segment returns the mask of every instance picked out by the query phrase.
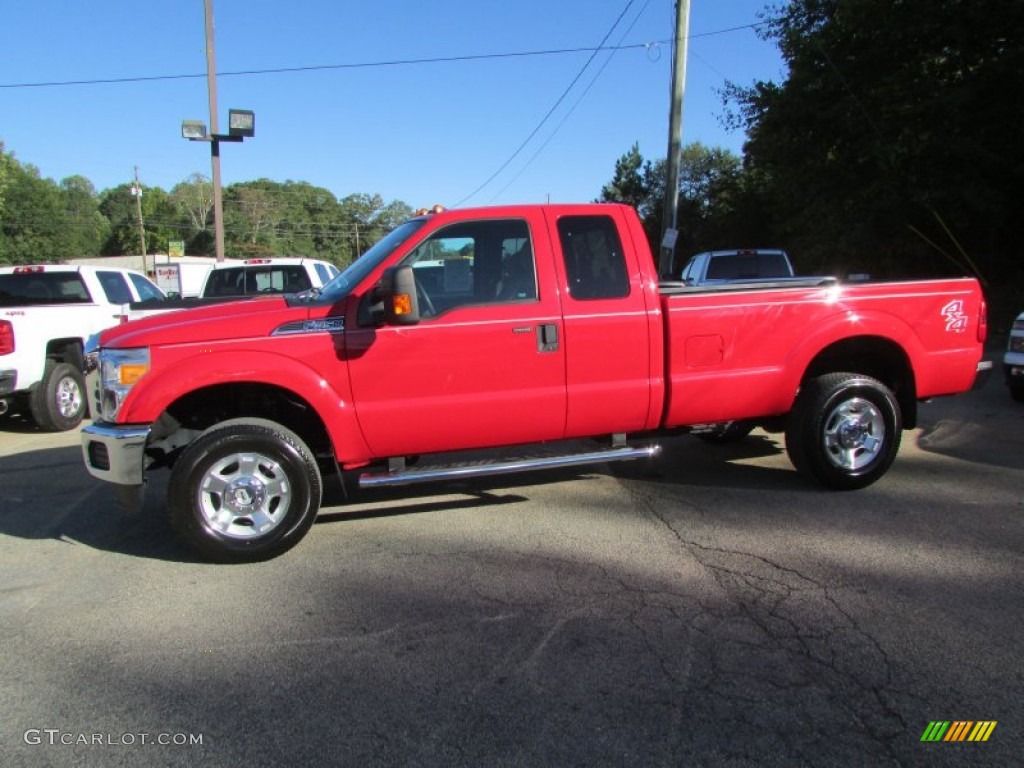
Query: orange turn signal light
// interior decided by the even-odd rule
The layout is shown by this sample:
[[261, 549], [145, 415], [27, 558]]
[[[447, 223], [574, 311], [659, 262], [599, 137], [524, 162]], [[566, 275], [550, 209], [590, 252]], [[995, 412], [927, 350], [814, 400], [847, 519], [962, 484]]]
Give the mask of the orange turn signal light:
[[392, 308], [394, 316], [408, 315], [412, 313], [412, 297], [408, 294], [397, 294], [392, 297]]
[[120, 384], [124, 386], [134, 385], [140, 378], [148, 372], [150, 366], [143, 364], [123, 364], [119, 370], [119, 374]]

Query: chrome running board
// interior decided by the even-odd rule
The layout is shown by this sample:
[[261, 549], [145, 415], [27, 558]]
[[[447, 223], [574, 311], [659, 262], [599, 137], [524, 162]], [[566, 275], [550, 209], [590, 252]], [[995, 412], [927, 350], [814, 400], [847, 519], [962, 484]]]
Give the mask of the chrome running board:
[[596, 451], [552, 456], [495, 461], [470, 462], [447, 465], [426, 466], [414, 468], [401, 468], [383, 472], [372, 472], [361, 474], [359, 478], [359, 488], [368, 488], [407, 485], [424, 482], [470, 478], [515, 473], [527, 471], [568, 467], [619, 461], [653, 458], [660, 454], [660, 445], [651, 445], [640, 447], [619, 447]]

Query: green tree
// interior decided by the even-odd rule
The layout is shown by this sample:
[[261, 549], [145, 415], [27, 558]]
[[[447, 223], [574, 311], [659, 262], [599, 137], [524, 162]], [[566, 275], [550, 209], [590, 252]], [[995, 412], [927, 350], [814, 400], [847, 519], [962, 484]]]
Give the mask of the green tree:
[[379, 194], [353, 194], [341, 199], [339, 207], [339, 218], [340, 230], [344, 235], [341, 245], [341, 264], [350, 263], [397, 225], [411, 217], [413, 212], [409, 206], [399, 200], [386, 204]]
[[[305, 182], [258, 180], [234, 184], [224, 189], [224, 224], [227, 256], [298, 255], [327, 259], [343, 267], [413, 212], [403, 201], [385, 202], [379, 195], [355, 193], [340, 201], [331, 191]], [[62, 260], [73, 256], [138, 254], [140, 247], [137, 200], [127, 182], [97, 193], [91, 181], [79, 175], [69, 176], [58, 184], [40, 177], [36, 168], [22, 165], [0, 142], [0, 260], [17, 263]], [[185, 239], [188, 253], [214, 253], [212, 187], [206, 177], [195, 172], [170, 191], [143, 185], [141, 203], [147, 254], [166, 252], [169, 240]]]
[[[678, 235], [675, 259], [677, 263], [695, 252], [717, 248], [753, 246], [763, 234], [748, 223], [754, 219], [746, 215], [750, 203], [743, 184], [742, 162], [738, 156], [723, 148], [711, 148], [697, 142], [683, 146], [680, 159], [679, 202], [677, 213]], [[599, 200], [629, 203], [636, 208], [641, 217], [653, 252], [659, 253], [662, 233], [667, 166], [665, 160], [645, 161], [639, 151], [638, 144], [634, 146], [616, 162], [614, 178], [602, 190]]]
[[116, 255], [137, 254], [140, 249], [140, 243], [137, 220], [136, 202], [132, 192], [132, 185], [126, 183], [105, 190], [100, 194], [99, 209], [109, 223], [109, 234], [102, 248], [103, 255]]
[[143, 222], [146, 235], [146, 243], [147, 253], [167, 253], [169, 241], [180, 239], [188, 230], [188, 226], [180, 217], [178, 208], [168, 192], [160, 187], [144, 187], [142, 201]]
[[819, 268], [839, 272], [864, 267], [881, 274], [933, 274], [947, 267], [959, 273], [969, 272], [973, 261], [990, 280], [1020, 279], [1022, 228], [1018, 199], [1024, 175], [1024, 142], [1019, 127], [1024, 116], [1024, 103], [1017, 97], [1024, 68], [1024, 5], [1017, 0], [992, 0], [982, 3], [948, 0], [795, 0], [772, 10], [768, 35], [777, 42], [790, 70], [784, 83], [758, 82], [747, 88], [730, 87], [726, 96], [734, 107], [733, 121], [749, 132], [745, 148], [747, 177], [786, 240], [814, 259]]
[[344, 266], [412, 213], [408, 205], [400, 201], [385, 202], [378, 194], [352, 194], [340, 201], [331, 191], [305, 182], [288, 181], [283, 183], [261, 179], [232, 185], [225, 192], [225, 223], [228, 254], [299, 255], [325, 259]]
[[182, 230], [181, 239], [186, 240], [186, 250], [191, 253], [207, 253], [213, 244], [213, 237], [210, 231], [213, 225], [213, 185], [208, 178], [201, 173], [192, 173], [184, 180], [174, 185], [171, 191], [170, 198], [177, 212], [178, 220], [188, 228]]
[[109, 236], [109, 223], [99, 209], [99, 198], [91, 181], [79, 174], [62, 179], [59, 186], [62, 195], [67, 216], [72, 252], [74, 256], [94, 256], [99, 254], [103, 245]]
[[3, 222], [5, 193], [10, 172], [10, 168], [15, 161], [12, 154], [5, 153], [4, 143], [0, 140], [0, 222]]
[[[640, 151], [638, 143], [634, 143], [628, 152], [621, 156], [616, 162], [612, 180], [602, 188], [599, 200], [605, 202], [621, 202], [635, 207], [642, 217], [647, 217], [658, 207], [659, 201], [654, 196], [656, 183], [653, 179], [654, 170], [650, 161], [645, 161]], [[663, 186], [664, 172], [663, 168], [660, 173]]]
[[263, 256], [301, 254], [310, 255], [311, 245], [305, 240], [300, 249], [294, 249], [286, 236], [282, 238], [282, 232], [287, 232], [295, 226], [295, 214], [299, 211], [291, 206], [284, 190], [286, 185], [267, 179], [259, 179], [254, 181], [235, 183], [224, 190], [225, 249], [228, 256]]
[[272, 199], [271, 193], [256, 186], [240, 185], [236, 188], [233, 201], [236, 205], [244, 225], [244, 239], [250, 247], [260, 245], [268, 247], [276, 241], [274, 228], [281, 215], [279, 204]]
[[599, 198], [599, 202], [617, 202], [634, 206], [641, 218], [649, 241], [656, 254], [661, 239], [666, 171], [665, 161], [661, 159], [653, 163], [644, 159], [636, 142], [630, 149], [616, 161], [612, 180], [602, 188]]
[[71, 236], [67, 212], [59, 188], [52, 180], [41, 178], [37, 168], [19, 163], [13, 155], [7, 155], [4, 163], [5, 189], [3, 217], [0, 221], [0, 257], [7, 264], [48, 263], [60, 262], [74, 255], [74, 244]]

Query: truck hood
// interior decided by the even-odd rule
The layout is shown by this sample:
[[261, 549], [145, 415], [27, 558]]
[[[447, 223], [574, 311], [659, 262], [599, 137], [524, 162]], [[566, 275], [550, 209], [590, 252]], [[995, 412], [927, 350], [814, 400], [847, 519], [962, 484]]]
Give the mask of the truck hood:
[[290, 306], [282, 296], [269, 298], [215, 304], [144, 318], [113, 327], [103, 332], [100, 337], [100, 346], [107, 348], [124, 348], [234, 339], [268, 335], [283, 324], [308, 318], [309, 305]]

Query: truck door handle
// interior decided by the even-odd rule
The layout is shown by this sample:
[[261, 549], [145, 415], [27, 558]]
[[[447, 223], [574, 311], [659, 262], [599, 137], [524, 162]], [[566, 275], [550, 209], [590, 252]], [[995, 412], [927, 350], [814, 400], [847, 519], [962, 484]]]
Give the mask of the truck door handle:
[[556, 324], [540, 324], [538, 327], [538, 351], [543, 352], [550, 352], [558, 350], [558, 328]]

